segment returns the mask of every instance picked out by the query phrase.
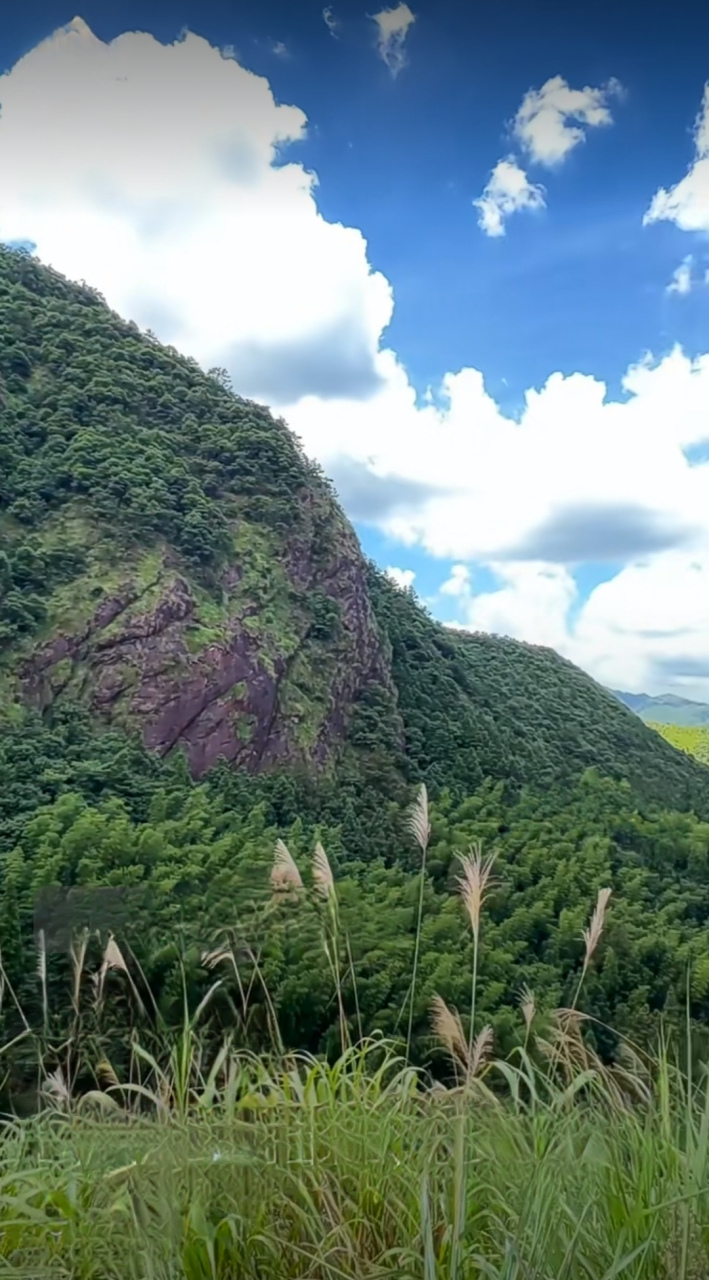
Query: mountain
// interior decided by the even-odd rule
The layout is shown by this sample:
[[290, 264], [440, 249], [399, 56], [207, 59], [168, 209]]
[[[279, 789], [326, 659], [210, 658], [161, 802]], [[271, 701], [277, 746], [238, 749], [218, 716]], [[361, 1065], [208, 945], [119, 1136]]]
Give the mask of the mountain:
[[218, 370], [211, 374], [114, 314], [90, 287], [69, 282], [24, 252], [2, 248], [0, 258], [0, 700], [7, 726], [27, 707], [51, 718], [63, 706], [86, 707], [97, 726], [139, 733], [146, 748], [162, 757], [183, 750], [193, 777], [202, 777], [220, 760], [248, 774], [289, 773], [370, 780], [391, 798], [418, 780], [463, 797], [488, 777], [516, 790], [571, 785], [590, 767], [628, 782], [640, 798], [709, 815], [709, 779], [706, 770], [673, 750], [592, 679], [551, 650], [489, 635], [454, 632], [435, 623], [413, 598], [367, 563], [331, 486], [282, 421], [233, 393]]
[[[271, 1003], [290, 1047], [336, 1053], [340, 1040], [338, 1007], [324, 960], [317, 903], [274, 905], [270, 882], [276, 838], [284, 839], [307, 884], [314, 843], [320, 840], [330, 859], [348, 947], [343, 1003], [350, 1028], [400, 1035], [421, 903], [420, 965], [412, 1032], [416, 1061], [429, 1061], [431, 997], [463, 1010], [470, 1001], [471, 943], [455, 891], [459, 853], [477, 841], [496, 856], [496, 887], [485, 904], [478, 1012], [503, 1052], [524, 1039], [516, 1004], [525, 982], [546, 1010], [573, 1000], [583, 963], [583, 933], [600, 887], [613, 888], [602, 944], [584, 984], [585, 1009], [649, 1044], [665, 1014], [673, 1025], [684, 1019], [690, 963], [693, 1033], [709, 1023], [709, 769], [667, 742], [611, 693], [549, 648], [445, 628], [365, 559], [332, 487], [281, 420], [232, 392], [222, 372], [209, 373], [115, 315], [89, 286], [70, 283], [23, 252], [0, 249], [0, 904], [3, 977], [15, 997], [0, 1007], [0, 1043], [19, 1046], [4, 1060], [19, 1092], [37, 1078], [37, 1059], [18, 1008], [43, 1027], [46, 1014], [33, 956], [40, 918], [47, 949], [47, 992], [58, 1009], [52, 1044], [64, 1043], [74, 1024], [68, 928], [88, 926], [97, 967], [103, 962], [96, 929], [115, 931], [162, 1018], [181, 1026], [186, 989], [196, 1009], [215, 980], [201, 958], [227, 930], [239, 953], [239, 972], [214, 999], [214, 1028], [238, 1032], [251, 1047], [268, 1047]], [[429, 788], [430, 842], [421, 894], [421, 856], [402, 818], [421, 781]], [[135, 1010], [118, 1000], [113, 1053], [129, 1055]], [[243, 1027], [234, 1021], [244, 990], [253, 992]], [[104, 1046], [104, 1027], [90, 1023], [86, 1043]]]
[[709, 705], [670, 694], [653, 696], [642, 693], [636, 694], [614, 690], [609, 690], [617, 699], [632, 710], [647, 723], [653, 723], [678, 726], [702, 726], [709, 725]]

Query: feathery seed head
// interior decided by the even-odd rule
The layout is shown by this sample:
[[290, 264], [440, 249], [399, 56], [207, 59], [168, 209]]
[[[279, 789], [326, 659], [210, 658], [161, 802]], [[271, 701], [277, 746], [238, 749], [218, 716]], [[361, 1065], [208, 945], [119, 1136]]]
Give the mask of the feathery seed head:
[[435, 995], [431, 1003], [431, 1023], [434, 1033], [445, 1048], [451, 1058], [461, 1060], [467, 1067], [468, 1061], [468, 1048], [458, 1014], [450, 1009], [445, 1002], [439, 995]]
[[597, 902], [589, 927], [584, 931], [583, 936], [586, 946], [584, 969], [588, 965], [598, 944], [603, 930], [605, 914], [608, 902], [612, 892], [609, 887], [599, 890]]
[[492, 869], [496, 859], [496, 853], [483, 860], [481, 845], [477, 843], [471, 846], [471, 853], [464, 855], [457, 855], [464, 871], [457, 879], [458, 886], [474, 933], [476, 937], [479, 930], [481, 912], [487, 891], [496, 883], [491, 876]]
[[278, 838], [275, 848], [274, 861], [270, 878], [271, 887], [275, 895], [282, 896], [296, 896], [304, 887], [299, 870], [288, 848], [282, 840]]
[[113, 934], [109, 933], [108, 939], [104, 953], [102, 968], [104, 972], [111, 970], [115, 970], [128, 973], [127, 965]]
[[493, 1032], [490, 1026], [486, 1025], [479, 1032], [473, 1043], [470, 1061], [469, 1077], [474, 1078], [489, 1059], [493, 1044]]
[[312, 865], [312, 874], [315, 891], [322, 896], [325, 900], [329, 900], [334, 893], [334, 879], [331, 867], [323, 846], [318, 842], [315, 849]]
[[536, 1016], [536, 1004], [534, 995], [530, 988], [525, 985], [522, 989], [519, 1001], [520, 1009], [524, 1019], [527, 1030], [529, 1032]]
[[406, 828], [408, 832], [414, 839], [424, 853], [428, 846], [431, 833], [428, 810], [428, 801], [426, 785], [421, 784], [417, 797], [409, 809], [406, 820]]

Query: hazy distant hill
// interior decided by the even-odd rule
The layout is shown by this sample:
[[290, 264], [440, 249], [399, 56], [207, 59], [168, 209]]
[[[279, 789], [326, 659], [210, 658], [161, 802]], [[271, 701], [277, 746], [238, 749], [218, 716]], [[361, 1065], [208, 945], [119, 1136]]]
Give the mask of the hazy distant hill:
[[646, 723], [654, 723], [679, 726], [709, 726], [709, 705], [670, 694], [653, 696], [642, 693], [638, 694], [615, 690], [609, 690], [620, 701], [631, 709]]

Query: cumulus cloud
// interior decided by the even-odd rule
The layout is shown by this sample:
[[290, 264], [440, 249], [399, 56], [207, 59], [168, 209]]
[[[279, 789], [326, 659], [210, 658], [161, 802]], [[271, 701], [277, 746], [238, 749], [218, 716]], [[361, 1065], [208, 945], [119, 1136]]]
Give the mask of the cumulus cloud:
[[545, 194], [543, 186], [530, 183], [526, 173], [518, 165], [513, 156], [499, 161], [493, 170], [481, 197], [472, 202], [479, 211], [478, 223], [488, 236], [497, 237], [505, 234], [504, 222], [512, 213], [524, 210], [540, 209], [545, 207]]
[[[619, 82], [613, 79], [600, 88], [572, 89], [560, 75], [549, 79], [540, 89], [530, 89], [525, 96], [514, 120], [512, 128], [513, 135], [527, 152], [532, 162], [551, 168], [558, 166], [575, 147], [585, 139], [585, 129], [612, 124], [612, 118], [608, 104], [609, 99], [623, 92]], [[488, 236], [497, 237], [505, 234], [504, 220], [516, 211], [545, 208], [545, 191], [543, 186], [532, 183], [514, 156], [510, 155], [496, 163], [481, 197], [472, 202], [479, 211], [478, 225]]]
[[405, 43], [410, 28], [415, 21], [415, 16], [406, 3], [400, 3], [394, 8], [386, 8], [371, 17], [378, 27], [377, 46], [379, 54], [391, 72], [395, 78], [406, 64]]
[[525, 96], [515, 118], [513, 129], [514, 134], [534, 162], [549, 167], [557, 166], [577, 146], [586, 139], [586, 129], [612, 124], [612, 117], [608, 102], [623, 93], [620, 83], [614, 77], [604, 86], [597, 88], [572, 89], [564, 78], [558, 75], [551, 78], [539, 89], [530, 89]]
[[[603, 382], [585, 375], [552, 375], [541, 388], [528, 391], [520, 418], [508, 419], [485, 389], [482, 374], [470, 368], [446, 377], [435, 402], [417, 405], [415, 393], [392, 353], [383, 353], [386, 384], [365, 410], [344, 402], [327, 407], [310, 398], [290, 407], [286, 415], [310, 451], [318, 456], [328, 472], [333, 449], [356, 472], [360, 495], [374, 494], [369, 515], [358, 512], [389, 538], [456, 563], [438, 598], [456, 598], [459, 625], [508, 634], [556, 648], [610, 686], [661, 691], [669, 682], [656, 663], [675, 654], [706, 653], [707, 626], [691, 601], [698, 591], [709, 593], [709, 462], [690, 465], [691, 453], [709, 442], [709, 354], [691, 360], [678, 347], [661, 360], [643, 359], [626, 372], [621, 400], [610, 400]], [[574, 573], [579, 563], [608, 562], [611, 581], [595, 589], [581, 609]], [[502, 584], [495, 592], [474, 591], [474, 564], [493, 569]], [[706, 582], [688, 570], [692, 563], [702, 563]], [[709, 696], [709, 689], [694, 681], [694, 696]], [[670, 595], [664, 585], [677, 578]], [[643, 619], [643, 609], [658, 616]]]
[[459, 598], [463, 597], [466, 598], [470, 596], [471, 588], [471, 577], [469, 568], [463, 564], [457, 564], [452, 566], [451, 572], [449, 578], [444, 582], [440, 588], [440, 594]]
[[709, 661], [705, 639], [709, 631], [709, 546], [705, 543], [704, 550], [690, 555], [670, 551], [650, 560], [630, 564], [610, 580], [597, 586], [581, 606], [577, 584], [567, 568], [540, 563], [492, 564], [500, 585], [494, 590], [466, 598], [460, 618], [465, 628], [489, 631], [552, 647], [593, 675], [602, 684], [652, 693], [669, 691], [709, 700]]
[[[690, 359], [678, 348], [659, 360], [646, 357], [627, 371], [622, 400], [609, 400], [604, 384], [591, 376], [552, 374], [541, 388], [528, 390], [520, 417], [508, 418], [486, 390], [482, 373], [470, 367], [446, 375], [435, 394], [420, 401], [399, 359], [381, 343], [394, 306], [390, 284], [369, 265], [362, 232], [327, 222], [317, 210], [317, 180], [287, 153], [305, 134], [306, 118], [297, 107], [278, 105], [267, 82], [193, 34], [165, 47], [146, 34], [126, 34], [106, 45], [77, 20], [29, 53], [0, 80], [0, 237], [35, 242], [39, 257], [75, 279], [85, 278], [102, 291], [111, 306], [204, 363], [229, 368], [237, 390], [273, 403], [334, 480], [349, 514], [374, 526], [404, 547], [415, 547], [454, 564], [444, 596], [457, 599], [461, 625], [488, 627], [553, 645], [614, 687], [642, 688], [662, 662], [681, 661], [683, 673], [703, 658], [709, 626], [709, 463], [687, 461], [709, 445], [709, 354]], [[581, 609], [572, 569], [579, 557], [632, 557], [623, 571], [596, 589]], [[498, 591], [475, 592], [475, 563], [492, 566], [500, 582]]]
[[305, 137], [306, 117], [298, 107], [276, 104], [268, 82], [192, 33], [168, 46], [143, 33], [127, 33], [105, 44], [79, 18], [27, 53], [0, 81], [0, 238], [34, 240], [41, 258], [73, 278], [88, 278], [116, 308], [208, 366], [228, 366], [252, 396], [274, 402], [303, 393], [369, 397], [378, 384], [377, 355], [380, 337], [392, 315], [392, 291], [384, 276], [371, 270], [362, 232], [323, 220], [315, 202], [316, 178], [298, 163], [284, 163], [284, 151]]
[[391, 352], [381, 352], [380, 365], [385, 384], [364, 409], [353, 402], [322, 403], [311, 396], [288, 408], [288, 417], [308, 448], [330, 468], [330, 461], [355, 473], [361, 494], [371, 485], [378, 495], [370, 518], [382, 531], [408, 545], [420, 545], [432, 555], [463, 561], [538, 558], [541, 552], [565, 565], [592, 556], [596, 547], [609, 561], [619, 554], [649, 554], [690, 541], [696, 529], [709, 529], [709, 466], [691, 466], [685, 453], [709, 441], [709, 355], [691, 360], [677, 348], [659, 362], [645, 359], [629, 369], [623, 381], [625, 400], [610, 400], [604, 383], [590, 376], [553, 374], [541, 389], [529, 389], [519, 420], [506, 417], [485, 388], [482, 374], [472, 368], [446, 375], [435, 404], [417, 405], [414, 388]]
[[684, 231], [709, 232], [709, 81], [704, 87], [702, 104], [695, 122], [694, 133], [695, 156], [684, 178], [670, 189], [660, 188], [656, 193], [643, 219], [644, 226], [664, 219], [673, 222]]
[[411, 588], [415, 579], [416, 575], [413, 570], [394, 567], [388, 567], [385, 571], [386, 575], [399, 587], [404, 590]]
[[692, 273], [693, 259], [692, 255], [688, 255], [683, 260], [681, 264], [676, 268], [671, 280], [667, 287], [667, 293], [677, 293], [681, 295], [687, 294], [691, 291], [692, 285]]
[[468, 597], [463, 621], [472, 629], [507, 635], [564, 652], [568, 643], [568, 612], [577, 594], [576, 582], [564, 567], [531, 562], [497, 564], [493, 562], [490, 566], [502, 584], [495, 590]]

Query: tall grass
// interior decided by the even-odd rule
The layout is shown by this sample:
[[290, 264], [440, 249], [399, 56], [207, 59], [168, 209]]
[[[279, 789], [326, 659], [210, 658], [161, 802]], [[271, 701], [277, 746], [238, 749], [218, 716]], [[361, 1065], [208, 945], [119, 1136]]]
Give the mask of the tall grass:
[[34, 1121], [8, 1123], [0, 1150], [0, 1271], [24, 1276], [89, 1277], [285, 1280], [297, 1277], [490, 1277], [494, 1280], [570, 1279], [699, 1280], [709, 1269], [708, 1089], [688, 1091], [667, 1053], [653, 1064], [652, 1087], [622, 1102], [612, 1079], [593, 1066], [563, 1082], [521, 1056], [515, 1064], [490, 1061], [480, 1090], [432, 1090], [377, 1040], [348, 1051], [334, 1066], [304, 1058], [268, 1062], [245, 1054], [224, 1054], [217, 1072], [201, 1075], [194, 1061], [190, 1105], [182, 1111], [176, 1079], [165, 1076], [164, 1105], [141, 1113], [117, 1088], [108, 1095], [122, 1098], [119, 1110], [96, 1118], [91, 1101], [61, 1102]]
[[[155, 1036], [149, 1047], [134, 1033], [128, 1062], [120, 1071], [103, 1056], [93, 1065], [94, 1087], [80, 1087], [94, 1040], [82, 1041], [87, 989], [98, 1028], [111, 997], [109, 981], [122, 984], [136, 1009], [146, 1010], [150, 993], [115, 939], [108, 936], [93, 972], [88, 972], [89, 940], [84, 933], [72, 948], [71, 1029], [59, 1055], [47, 1038], [51, 1022], [44, 941], [40, 936], [37, 967], [42, 1025], [33, 1030], [23, 1013], [22, 1037], [34, 1045], [41, 1087], [40, 1113], [28, 1120], [6, 1119], [0, 1150], [0, 1275], [108, 1280], [275, 1280], [398, 1277], [402, 1280], [616, 1280], [702, 1280], [709, 1275], [709, 1072], [696, 1079], [681, 1073], [673, 1047], [664, 1041], [653, 1058], [622, 1039], [616, 1063], [601, 1062], [587, 1033], [594, 1020], [577, 1008], [583, 983], [600, 945], [610, 893], [602, 889], [584, 936], [585, 958], [571, 1008], [538, 1012], [532, 991], [520, 993], [525, 1039], [505, 1061], [496, 1056], [492, 1030], [476, 1027], [479, 944], [494, 862], [476, 846], [462, 858], [458, 889], [474, 940], [469, 1025], [437, 995], [431, 1004], [431, 1032], [451, 1057], [450, 1087], [410, 1067], [407, 1054], [375, 1035], [352, 1044], [345, 1014], [343, 968], [347, 968], [356, 1000], [356, 976], [350, 943], [339, 914], [335, 878], [321, 845], [312, 856], [310, 890], [286, 846], [278, 842], [271, 873], [272, 909], [316, 912], [341, 1026], [341, 1056], [333, 1063], [285, 1051], [256, 953], [250, 951], [248, 983], [228, 938], [203, 954], [205, 970], [220, 973], [193, 1012], [185, 996], [182, 1028]], [[271, 1054], [252, 1054], [229, 1038], [216, 1046], [202, 1034], [215, 994], [230, 973], [237, 985], [244, 1027], [252, 993], [258, 987], [274, 1024]], [[407, 1041], [410, 1046], [424, 880], [420, 881]], [[418, 839], [424, 868], [428, 833], [424, 791], [418, 800]], [[0, 996], [18, 1004], [0, 964]]]

